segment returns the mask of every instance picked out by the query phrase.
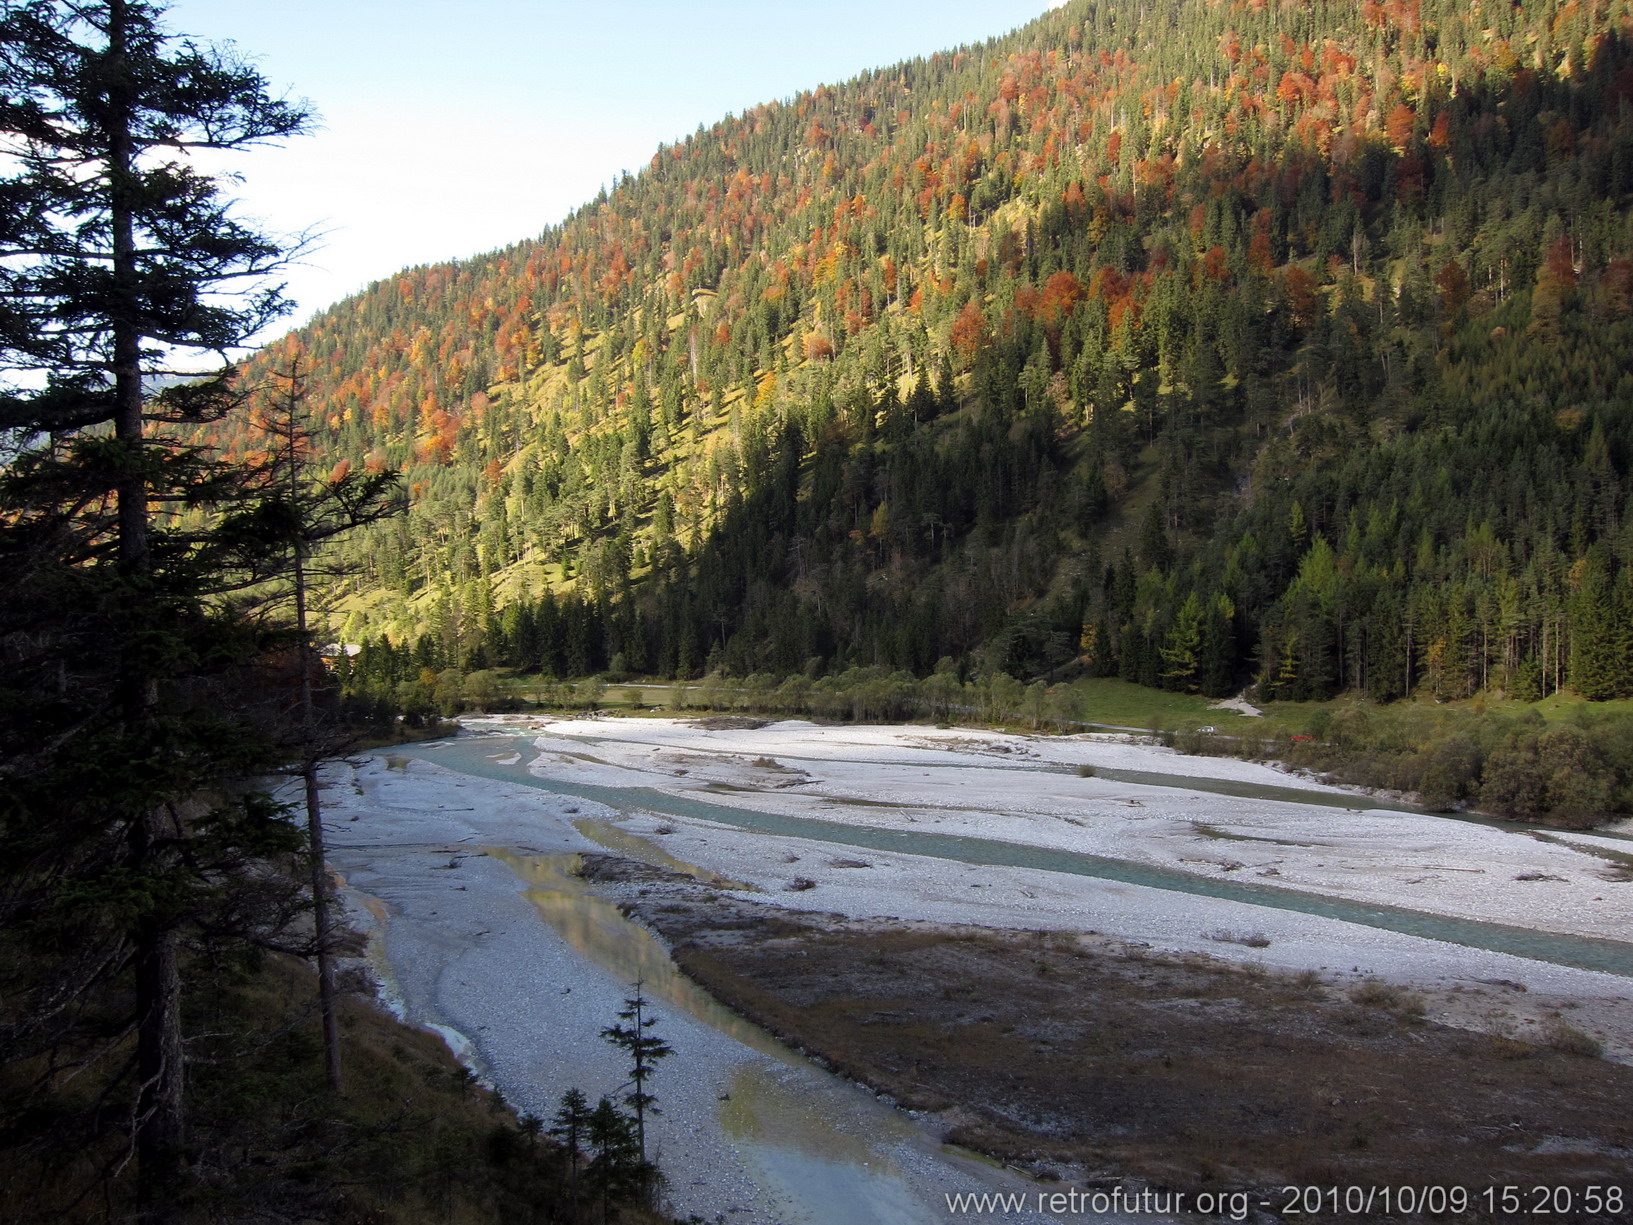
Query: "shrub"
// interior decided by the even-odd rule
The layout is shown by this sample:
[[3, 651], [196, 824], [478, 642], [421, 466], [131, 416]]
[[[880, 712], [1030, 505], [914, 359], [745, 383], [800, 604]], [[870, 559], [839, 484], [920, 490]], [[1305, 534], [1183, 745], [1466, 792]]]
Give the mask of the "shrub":
[[1549, 1047], [1560, 1052], [1585, 1058], [1597, 1059], [1603, 1056], [1603, 1046], [1601, 1042], [1585, 1032], [1556, 1016], [1545, 1025], [1543, 1033], [1543, 1041]]
[[1548, 819], [1572, 827], [1589, 827], [1610, 814], [1613, 797], [1613, 780], [1602, 755], [1585, 732], [1575, 726], [1556, 727], [1537, 738], [1538, 765], [1546, 781]]
[[1375, 978], [1367, 978], [1352, 988], [1349, 994], [1350, 1000], [1357, 1004], [1393, 1012], [1405, 1019], [1421, 1019], [1426, 1014], [1426, 1004], [1420, 995], [1404, 987]]
[[1518, 733], [1487, 759], [1479, 791], [1479, 805], [1486, 810], [1502, 816], [1519, 816], [1535, 814], [1543, 810], [1545, 788], [1534, 737]]
[[1417, 777], [1415, 789], [1420, 793], [1426, 807], [1439, 810], [1448, 809], [1470, 796], [1480, 775], [1482, 760], [1478, 746], [1466, 735], [1456, 734], [1430, 744], [1416, 757]]
[[1270, 938], [1262, 932], [1235, 932], [1219, 929], [1207, 934], [1207, 938], [1216, 942], [1231, 943], [1253, 948], [1264, 948], [1271, 944]]

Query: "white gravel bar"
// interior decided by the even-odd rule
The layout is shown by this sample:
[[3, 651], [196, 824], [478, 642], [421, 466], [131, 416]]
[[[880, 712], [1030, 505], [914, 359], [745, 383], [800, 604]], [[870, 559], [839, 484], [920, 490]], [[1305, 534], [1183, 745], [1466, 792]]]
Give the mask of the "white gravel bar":
[[[549, 1119], [562, 1092], [578, 1086], [592, 1099], [627, 1091], [627, 1056], [600, 1039], [639, 975], [673, 1056], [658, 1065], [651, 1086], [663, 1113], [648, 1120], [648, 1142], [666, 1176], [666, 1205], [677, 1215], [761, 1225], [945, 1222], [947, 1194], [1019, 1194], [1035, 1208], [1039, 1184], [940, 1146], [929, 1130], [862, 1089], [817, 1068], [721, 1008], [673, 970], [656, 940], [582, 885], [561, 879], [562, 857], [599, 849], [573, 823], [610, 812], [526, 786], [465, 776], [421, 760], [378, 754], [330, 772], [324, 794], [330, 863], [341, 874], [352, 912], [371, 933], [370, 959], [389, 1003], [402, 1019], [440, 1032], [453, 1049], [520, 1110]], [[979, 1214], [980, 1220], [1029, 1222], [1059, 1219], [1033, 1210]], [[1131, 1217], [1072, 1215], [1074, 1220], [1125, 1221]]]
[[[331, 860], [373, 936], [371, 956], [388, 998], [408, 1021], [433, 1027], [518, 1108], [547, 1118], [569, 1086], [595, 1097], [623, 1090], [627, 1058], [599, 1038], [639, 975], [676, 1055], [659, 1066], [653, 1085], [664, 1114], [648, 1123], [675, 1213], [738, 1223], [947, 1222], [947, 1194], [1052, 1190], [941, 1148], [928, 1129], [780, 1048], [678, 976], [655, 939], [564, 870], [566, 856], [601, 849], [698, 869], [746, 886], [743, 898], [806, 911], [1002, 928], [1094, 932], [1166, 950], [1257, 962], [1270, 970], [1388, 978], [1423, 990], [1433, 1019], [1521, 1036], [1562, 1016], [1604, 1043], [1608, 1057], [1633, 1061], [1633, 979], [1264, 904], [1035, 867], [993, 866], [876, 845], [882, 838], [948, 834], [1148, 866], [1199, 881], [1251, 882], [1318, 897], [1617, 942], [1633, 929], [1633, 889], [1613, 860], [1628, 844], [1611, 834], [1535, 838], [1525, 831], [1380, 807], [1371, 798], [1250, 762], [1192, 757], [1118, 736], [1045, 737], [967, 729], [818, 725], [798, 720], [722, 729], [680, 719], [494, 717], [467, 720], [475, 736], [376, 754], [332, 771], [326, 795]], [[978, 1220], [1163, 1221], [1161, 1215], [962, 1213]], [[744, 812], [818, 821], [793, 833], [763, 833], [732, 823]], [[875, 846], [843, 844], [860, 830]]]
[[[1369, 795], [1238, 759], [1189, 756], [1122, 735], [1040, 736], [972, 729], [770, 722], [761, 727], [711, 729], [705, 720], [615, 717], [548, 719], [512, 716], [471, 722], [480, 729], [528, 736], [531, 774], [545, 782], [648, 789], [664, 796], [876, 830], [952, 834], [1105, 857], [1220, 881], [1267, 885], [1319, 897], [1620, 943], [1633, 934], [1633, 885], [1610, 857], [1632, 849], [1624, 836], [1563, 834], [1538, 837], [1521, 827], [1378, 807]], [[1608, 1057], [1633, 1063], [1633, 982], [1629, 978], [1268, 906], [1063, 873], [978, 865], [745, 832], [728, 823], [641, 810], [633, 802], [620, 822], [624, 832], [647, 837], [682, 860], [773, 894], [777, 904], [805, 910], [999, 927], [1094, 931], [1177, 952], [1199, 952], [1283, 970], [1390, 979], [1427, 992], [1431, 1018], [1525, 1036], [1561, 1013], [1603, 1043]], [[1081, 767], [1162, 776], [1163, 785], [1079, 775]], [[1219, 784], [1272, 797], [1218, 793]], [[1246, 945], [1227, 937], [1264, 936]]]

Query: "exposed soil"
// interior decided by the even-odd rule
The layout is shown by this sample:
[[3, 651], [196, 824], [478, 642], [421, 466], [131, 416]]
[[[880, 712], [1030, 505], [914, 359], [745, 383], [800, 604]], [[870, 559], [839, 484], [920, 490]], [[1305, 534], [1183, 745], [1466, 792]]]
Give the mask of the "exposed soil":
[[[1275, 1203], [1281, 1186], [1403, 1186], [1618, 1187], [1633, 1200], [1633, 1069], [1584, 1054], [1423, 1021], [1421, 999], [1396, 987], [1276, 975], [1205, 957], [1156, 955], [1139, 945], [1093, 934], [1008, 931], [814, 915], [728, 897], [700, 882], [612, 856], [594, 856], [583, 869], [671, 944], [677, 964], [719, 999], [839, 1071], [934, 1119], [947, 1139], [1082, 1187], [1136, 1181], [1171, 1190], [1254, 1189]], [[1633, 1213], [1593, 1214], [1552, 1213], [1552, 1221], [1630, 1220]], [[1554, 1045], [1580, 1048], [1582, 1035], [1559, 1023]], [[1460, 1221], [1514, 1219], [1476, 1205]]]
[[755, 717], [723, 715], [713, 715], [691, 720], [690, 726], [712, 731], [755, 730], [768, 726], [771, 720]]

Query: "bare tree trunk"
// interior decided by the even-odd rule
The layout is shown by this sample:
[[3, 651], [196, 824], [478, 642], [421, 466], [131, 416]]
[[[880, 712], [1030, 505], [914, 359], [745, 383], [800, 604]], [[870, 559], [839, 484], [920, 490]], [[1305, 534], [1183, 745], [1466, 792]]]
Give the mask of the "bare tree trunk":
[[337, 1093], [343, 1092], [343, 1083], [330, 919], [329, 878], [325, 865], [320, 805], [318, 796], [316, 762], [308, 758], [303, 765], [309, 836], [311, 847], [311, 869], [320, 1005], [324, 1038], [326, 1075], [331, 1089]]
[[[153, 916], [140, 921], [135, 932], [139, 1086], [136, 1121], [139, 1219], [146, 1225], [169, 1225], [179, 1219], [177, 1200], [185, 1167], [183, 1145], [185, 1140], [184, 1055], [180, 1023], [181, 989], [175, 930], [164, 916]], [[150, 820], [144, 819], [140, 840], [149, 844], [148, 855], [152, 856], [151, 837], [164, 831], [150, 828]], [[158, 813], [153, 813], [151, 824], [158, 825]]]
[[[126, 0], [109, 0], [108, 13], [110, 100], [109, 213], [115, 302], [112, 309], [113, 371], [117, 402], [115, 436], [128, 450], [117, 487], [118, 558], [125, 575], [139, 584], [152, 569], [147, 481], [141, 463], [144, 406], [134, 205], [136, 191], [133, 134], [135, 85], [128, 70], [129, 15]], [[177, 1196], [184, 1168], [185, 1109], [180, 977], [175, 930], [168, 914], [150, 913], [137, 919], [133, 930], [139, 1085], [135, 1123], [140, 1217], [149, 1225], [168, 1225], [178, 1219]], [[163, 870], [168, 832], [165, 812], [153, 808], [134, 817], [131, 846], [137, 872]], [[127, 731], [134, 732], [153, 721], [157, 684], [146, 670], [127, 661], [120, 702]]]
[[304, 545], [296, 545], [295, 592], [301, 663], [302, 773], [307, 814], [316, 955], [327, 1079], [331, 1089], [338, 1094], [343, 1088], [341, 1057], [331, 933], [329, 879], [326, 867], [318, 785], [311, 672], [315, 662], [308, 634], [305, 585]]
[[[326, 867], [317, 772], [317, 742], [312, 674], [319, 664], [312, 649], [308, 620], [306, 578], [306, 543], [303, 537], [295, 544], [293, 573], [300, 674], [301, 769], [307, 815], [316, 958], [327, 1077], [330, 1088], [337, 1093], [343, 1092], [341, 1056], [331, 932], [329, 878]], [[291, 504], [300, 507], [303, 464], [300, 447], [303, 435], [296, 419], [303, 393], [303, 380], [298, 362], [291, 370], [284, 426]]]

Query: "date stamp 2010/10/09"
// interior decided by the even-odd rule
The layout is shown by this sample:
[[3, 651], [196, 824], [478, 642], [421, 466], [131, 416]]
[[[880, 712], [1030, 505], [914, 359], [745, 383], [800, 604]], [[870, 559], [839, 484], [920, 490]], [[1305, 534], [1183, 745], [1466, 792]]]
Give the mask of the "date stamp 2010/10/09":
[[1361, 1219], [1384, 1215], [1442, 1218], [1475, 1214], [1506, 1219], [1596, 1217], [1619, 1218], [1626, 1214], [1633, 1199], [1620, 1185], [1501, 1185], [1478, 1188], [1449, 1185], [1284, 1186], [1274, 1193], [1255, 1196], [1245, 1191], [1192, 1195], [1150, 1190], [1051, 1190], [1032, 1193], [977, 1193], [947, 1194], [947, 1208], [952, 1215], [969, 1216], [1034, 1212], [1060, 1216], [1112, 1213], [1202, 1214], [1237, 1221], [1247, 1220], [1253, 1207], [1270, 1211], [1289, 1221], [1302, 1217], [1354, 1216]]

